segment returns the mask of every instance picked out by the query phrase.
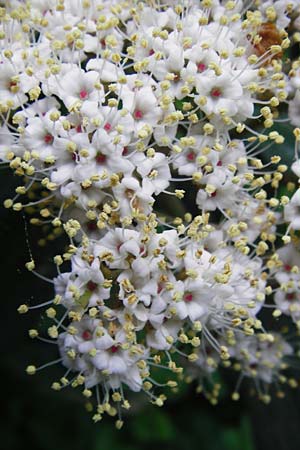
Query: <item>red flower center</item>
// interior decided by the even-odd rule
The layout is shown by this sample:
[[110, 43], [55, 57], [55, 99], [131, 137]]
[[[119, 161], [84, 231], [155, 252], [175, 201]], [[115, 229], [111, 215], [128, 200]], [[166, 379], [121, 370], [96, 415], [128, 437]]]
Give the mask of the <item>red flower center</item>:
[[194, 161], [195, 159], [195, 153], [191, 151], [191, 153], [190, 151], [187, 155], [187, 159], [190, 161]]
[[186, 302], [190, 302], [193, 300], [193, 296], [192, 293], [188, 293], [184, 295], [184, 301]]
[[136, 110], [134, 113], [134, 118], [138, 120], [142, 119], [143, 118], [143, 114], [141, 110]]
[[110, 350], [112, 353], [116, 353], [118, 351], [119, 347], [114, 345], [110, 348]]
[[216, 197], [217, 193], [217, 191], [215, 191], [211, 194], [211, 197], [214, 197], [212, 198]]
[[122, 156], [126, 156], [128, 153], [128, 148], [126, 147], [124, 147], [122, 152]]
[[222, 161], [220, 159], [217, 164], [217, 166], [222, 166]]
[[82, 337], [83, 339], [87, 341], [87, 340], [91, 340], [92, 336], [92, 332], [91, 334], [90, 330], [85, 330], [84, 332], [83, 330]]
[[47, 133], [44, 137], [44, 142], [49, 145], [52, 144], [54, 139], [52, 135], [48, 133], [48, 135]]
[[204, 71], [205, 69], [206, 71], [206, 65], [204, 63], [201, 63], [197, 64], [198, 73], [199, 71], [200, 73]]
[[86, 99], [88, 96], [88, 92], [84, 89], [80, 91], [79, 95], [80, 99]]
[[82, 129], [81, 125], [78, 125], [76, 128], [76, 132], [79, 133], [83, 132], [82, 131]]
[[97, 230], [97, 225], [96, 221], [91, 221], [87, 223], [87, 227], [90, 231], [94, 231]]
[[106, 155], [103, 154], [99, 152], [96, 156], [96, 162], [99, 164], [103, 164], [106, 160]]
[[106, 123], [104, 126], [104, 128], [106, 131], [110, 131], [112, 127], [110, 123]]
[[87, 284], [87, 289], [92, 292], [96, 290], [97, 286], [97, 284], [92, 281], [89, 281]]
[[160, 294], [163, 289], [163, 287], [162, 283], [159, 283], [157, 287], [157, 294]]
[[149, 56], [153, 55], [155, 52], [152, 48], [149, 52]]
[[290, 265], [286, 264], [285, 266], [284, 264], [284, 269], [289, 272], [291, 271], [292, 267]]
[[295, 298], [295, 294], [294, 293], [290, 293], [286, 295], [286, 299], [289, 300], [294, 300]]
[[8, 87], [9, 85], [9, 89], [11, 89], [17, 86], [17, 82], [15, 81], [10, 81]]
[[211, 91], [211, 96], [216, 98], [220, 97], [222, 93], [220, 89], [218, 88], [213, 88]]
[[71, 156], [73, 161], [77, 161], [79, 158], [79, 156], [77, 152], [73, 152]]

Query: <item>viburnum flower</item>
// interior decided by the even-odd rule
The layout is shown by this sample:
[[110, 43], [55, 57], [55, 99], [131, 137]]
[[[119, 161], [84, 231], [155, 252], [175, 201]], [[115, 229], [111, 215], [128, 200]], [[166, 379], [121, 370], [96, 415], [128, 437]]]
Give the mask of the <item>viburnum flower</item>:
[[[54, 259], [58, 274], [50, 280], [54, 290], [53, 299], [39, 305], [20, 305], [19, 313], [46, 306], [46, 315], [52, 322], [45, 338], [32, 329], [29, 336], [55, 343], [60, 357], [52, 363], [61, 362], [66, 370], [62, 378], [51, 386], [57, 391], [68, 385], [81, 388], [86, 399], [95, 394], [94, 421], [99, 421], [105, 412], [118, 417], [117, 428], [122, 427], [122, 410], [128, 409], [127, 391], [144, 392], [155, 405], [162, 406], [167, 397], [160, 389], [175, 388], [185, 369], [198, 380], [208, 399], [216, 404], [218, 387], [207, 390], [207, 380], [218, 367], [232, 368], [240, 374], [232, 399], [238, 399], [239, 385], [245, 377], [253, 377], [260, 399], [268, 401], [268, 385], [282, 381], [281, 371], [285, 370], [294, 350], [286, 337], [278, 332], [277, 320], [285, 314], [296, 327], [300, 328], [298, 234], [300, 227], [299, 191], [294, 181], [286, 176], [289, 167], [281, 162], [280, 147], [285, 142], [277, 123], [283, 121], [298, 126], [299, 86], [299, 63], [290, 47], [298, 45], [297, 32], [299, 9], [296, 1], [277, 0], [264, 2], [210, 0], [175, 3], [95, 0], [78, 2], [57, 0], [24, 2], [13, 0], [0, 9], [0, 116], [0, 157], [3, 165], [9, 166], [20, 182], [14, 195], [3, 202], [6, 208], [29, 212], [31, 225], [45, 225], [50, 240], [63, 234], [66, 239]], [[299, 177], [299, 153], [300, 131], [297, 127], [291, 136], [295, 139], [293, 177]], [[156, 381], [156, 370], [163, 370], [171, 376], [164, 385]], [[45, 280], [32, 258], [26, 267]], [[51, 363], [37, 367], [30, 365], [26, 372], [32, 374]], [[265, 323], [261, 311], [272, 316]], [[273, 331], [266, 325], [273, 320]]]

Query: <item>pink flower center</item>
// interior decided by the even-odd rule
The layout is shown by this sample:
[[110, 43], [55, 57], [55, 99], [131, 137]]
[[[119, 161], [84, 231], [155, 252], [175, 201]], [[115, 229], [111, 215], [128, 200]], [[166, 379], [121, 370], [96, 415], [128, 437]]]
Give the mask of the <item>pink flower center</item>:
[[143, 118], [143, 112], [140, 110], [136, 110], [134, 113], [134, 118], [137, 120], [139, 120]]
[[186, 302], [190, 302], [193, 300], [193, 296], [192, 293], [188, 293], [184, 295], [184, 301]]
[[52, 144], [52, 143], [54, 139], [52, 135], [50, 134], [46, 134], [44, 137], [44, 142], [49, 145]]
[[197, 64], [197, 66], [198, 72], [202, 73], [205, 69], [206, 71], [206, 65], [204, 63], [201, 63]]
[[80, 99], [86, 99], [88, 96], [88, 92], [84, 89], [80, 91], [79, 95]]
[[104, 129], [107, 131], [110, 131], [112, 127], [113, 126], [109, 123], [107, 123], [104, 125]]
[[191, 153], [190, 151], [187, 155], [187, 159], [190, 161], [194, 161], [195, 159], [195, 153], [191, 151]]
[[222, 161], [220, 159], [217, 164], [217, 166], [222, 166]]
[[110, 348], [111, 353], [116, 353], [118, 351], [119, 347], [114, 345]]
[[213, 97], [217, 98], [221, 96], [222, 93], [220, 89], [218, 88], [213, 88], [210, 93], [212, 97]]
[[81, 125], [78, 125], [76, 128], [76, 132], [79, 133], [83, 132], [82, 131]]
[[103, 153], [98, 153], [96, 156], [96, 162], [99, 164], [103, 164], [106, 160], [106, 155], [101, 154]]
[[149, 56], [153, 55], [155, 52], [152, 48], [149, 52]]
[[84, 332], [83, 330], [82, 337], [83, 339], [87, 341], [87, 340], [91, 340], [92, 336], [92, 332], [91, 334], [90, 330], [85, 330]]
[[89, 281], [87, 284], [87, 289], [92, 292], [96, 290], [97, 286], [97, 284], [92, 281]]

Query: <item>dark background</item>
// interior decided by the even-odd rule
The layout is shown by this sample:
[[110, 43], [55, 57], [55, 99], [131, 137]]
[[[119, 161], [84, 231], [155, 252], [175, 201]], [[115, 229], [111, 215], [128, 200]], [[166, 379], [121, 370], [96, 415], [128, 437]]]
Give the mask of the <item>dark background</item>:
[[52, 298], [51, 286], [24, 269], [24, 263], [30, 259], [30, 248], [41, 272], [46, 273], [50, 270], [51, 255], [57, 243], [49, 241], [44, 248], [36, 245], [41, 230], [28, 224], [28, 237], [26, 237], [25, 224], [22, 214], [3, 209], [2, 203], [5, 198], [13, 195], [13, 188], [17, 181], [6, 169], [0, 169], [0, 196], [1, 292], [1, 393], [2, 398], [1, 439], [1, 448], [8, 450], [20, 450], [28, 447], [32, 450], [149, 450], [160, 444], [166, 450], [182, 450], [196, 448], [203, 450], [300, 450], [300, 391], [288, 389], [285, 399], [280, 400], [275, 397], [268, 406], [262, 404], [246, 389], [242, 396], [242, 401], [231, 402], [229, 392], [235, 381], [224, 378], [225, 387], [219, 405], [211, 406], [208, 401], [195, 392], [194, 386], [188, 385], [181, 393], [171, 397], [162, 409], [148, 404], [143, 395], [138, 395], [121, 431], [115, 429], [113, 418], [107, 417], [95, 425], [86, 410], [80, 393], [70, 388], [60, 392], [53, 391], [50, 387], [53, 381], [64, 374], [59, 366], [46, 369], [32, 377], [25, 373], [26, 366], [31, 363], [39, 365], [57, 358], [57, 347], [37, 342], [28, 337], [28, 329], [44, 325], [39, 311], [23, 315], [17, 314], [17, 307], [22, 303], [30, 302], [37, 303]]

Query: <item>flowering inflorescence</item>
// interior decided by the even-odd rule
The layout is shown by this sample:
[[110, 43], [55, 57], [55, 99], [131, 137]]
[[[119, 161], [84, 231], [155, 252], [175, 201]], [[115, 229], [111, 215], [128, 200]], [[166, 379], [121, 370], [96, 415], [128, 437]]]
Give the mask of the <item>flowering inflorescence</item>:
[[[85, 397], [96, 396], [95, 422], [100, 420], [104, 412], [118, 416], [117, 427], [122, 425], [121, 412], [130, 407], [124, 387], [136, 392], [142, 390], [160, 407], [167, 398], [158, 389], [165, 386], [174, 390], [183, 376], [183, 366], [191, 364], [187, 379], [213, 380], [212, 375], [218, 366], [231, 367], [241, 373], [233, 396], [236, 400], [243, 377], [253, 377], [261, 399], [269, 400], [268, 385], [287, 381], [281, 372], [287, 365], [283, 360], [293, 354], [293, 348], [280, 333], [267, 331], [258, 316], [262, 308], [272, 312], [274, 320], [284, 313], [300, 328], [299, 253], [297, 232], [300, 228], [300, 192], [278, 196], [277, 190], [288, 168], [272, 149], [284, 142], [284, 138], [276, 128], [278, 118], [286, 109], [292, 125], [298, 125], [300, 98], [300, 64], [283, 56], [299, 41], [299, 6], [296, 1], [277, 0], [265, 2], [227, 1], [212, 0], [175, 2], [83, 0], [12, 1], [0, 9], [0, 158], [21, 180], [14, 197], [5, 200], [5, 207], [33, 214], [32, 225], [51, 224], [55, 234], [65, 232], [70, 241], [69, 247], [53, 258], [59, 275], [53, 280], [54, 298], [45, 304], [47, 317], [54, 322], [48, 329], [48, 340], [57, 344], [61, 361], [67, 372], [51, 386], [58, 391], [66, 386], [81, 387]], [[300, 130], [296, 127], [294, 173], [300, 177], [298, 154]], [[163, 384], [154, 380], [159, 368], [170, 375]], [[214, 404], [219, 388], [216, 384], [206, 395]], [[192, 204], [191, 213], [183, 207], [185, 193]], [[38, 306], [20, 305], [21, 314]], [[30, 336], [45, 340], [37, 330], [30, 330]], [[26, 267], [36, 273], [33, 258]], [[32, 365], [26, 371], [32, 375], [39, 369]]]

